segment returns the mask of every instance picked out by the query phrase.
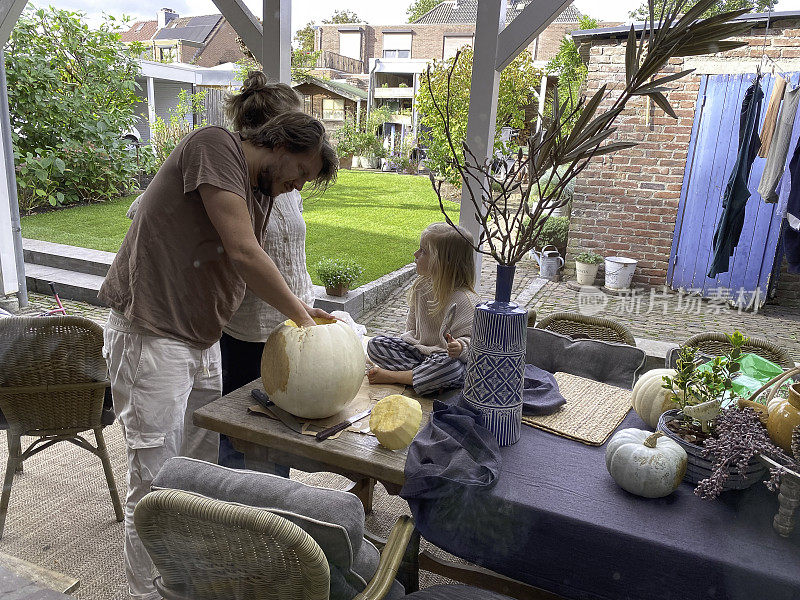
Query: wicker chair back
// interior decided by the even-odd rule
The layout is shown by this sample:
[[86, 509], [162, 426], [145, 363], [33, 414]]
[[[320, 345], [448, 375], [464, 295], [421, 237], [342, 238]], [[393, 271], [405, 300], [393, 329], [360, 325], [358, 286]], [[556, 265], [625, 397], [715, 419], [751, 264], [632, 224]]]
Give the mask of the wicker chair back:
[[557, 312], [549, 315], [540, 320], [536, 325], [537, 328], [548, 330], [577, 339], [592, 339], [609, 342], [622, 343], [633, 346], [637, 346], [632, 332], [628, 328], [617, 322], [607, 318], [583, 315], [579, 313], [569, 312]]

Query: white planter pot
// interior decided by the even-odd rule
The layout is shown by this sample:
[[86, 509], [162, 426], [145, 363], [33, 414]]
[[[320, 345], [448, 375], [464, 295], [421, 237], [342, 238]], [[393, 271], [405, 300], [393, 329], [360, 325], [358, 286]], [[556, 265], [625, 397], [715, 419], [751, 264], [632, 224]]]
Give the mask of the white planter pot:
[[589, 264], [576, 261], [576, 276], [578, 284], [589, 286], [593, 285], [599, 268], [599, 264]]

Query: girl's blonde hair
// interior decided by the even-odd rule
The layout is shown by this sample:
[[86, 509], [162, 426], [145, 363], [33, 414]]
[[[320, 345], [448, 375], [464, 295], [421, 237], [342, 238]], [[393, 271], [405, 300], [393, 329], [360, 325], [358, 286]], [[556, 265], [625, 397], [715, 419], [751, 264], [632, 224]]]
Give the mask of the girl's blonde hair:
[[[429, 225], [421, 234], [420, 247], [428, 253], [429, 276], [432, 283], [435, 304], [431, 307], [431, 314], [437, 314], [446, 309], [446, 304], [456, 289], [464, 289], [474, 292], [475, 278], [474, 243], [474, 239], [471, 233], [461, 227], [440, 222]], [[412, 286], [411, 295], [415, 294], [418, 281]]]

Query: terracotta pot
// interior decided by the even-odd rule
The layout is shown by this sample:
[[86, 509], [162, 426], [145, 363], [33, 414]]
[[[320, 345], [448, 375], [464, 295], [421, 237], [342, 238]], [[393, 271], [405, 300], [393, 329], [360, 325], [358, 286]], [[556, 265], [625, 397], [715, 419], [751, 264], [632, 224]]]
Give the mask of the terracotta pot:
[[332, 286], [325, 286], [326, 293], [331, 296], [346, 296], [349, 290], [349, 286], [342, 284], [336, 286], [330, 287]]

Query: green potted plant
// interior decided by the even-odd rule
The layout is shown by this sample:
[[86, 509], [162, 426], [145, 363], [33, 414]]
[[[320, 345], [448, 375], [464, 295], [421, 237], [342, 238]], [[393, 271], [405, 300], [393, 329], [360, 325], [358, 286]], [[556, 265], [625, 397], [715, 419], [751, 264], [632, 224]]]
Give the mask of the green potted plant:
[[327, 294], [333, 296], [345, 296], [348, 292], [352, 284], [360, 277], [363, 272], [363, 268], [357, 263], [349, 259], [343, 259], [325, 258], [316, 263], [316, 270], [319, 277], [325, 287]]
[[[705, 446], [706, 440], [716, 440], [715, 422], [723, 410], [737, 410], [735, 399], [737, 395], [733, 389], [733, 379], [740, 370], [743, 345], [748, 339], [736, 330], [732, 335], [727, 335], [731, 348], [727, 353], [704, 363], [696, 348], [686, 347], [681, 350], [677, 361], [675, 376], [663, 376], [663, 386], [671, 395], [671, 399], [677, 408], [665, 412], [659, 419], [658, 428], [684, 448], [688, 456], [688, 466], [684, 480], [695, 485], [710, 477], [714, 471], [714, 465]], [[743, 489], [760, 480], [765, 468], [756, 458], [752, 458], [743, 470], [732, 464], [722, 489]]]
[[578, 284], [592, 286], [595, 280], [599, 266], [603, 261], [603, 257], [591, 251], [584, 251], [575, 256], [576, 272], [576, 276]]

